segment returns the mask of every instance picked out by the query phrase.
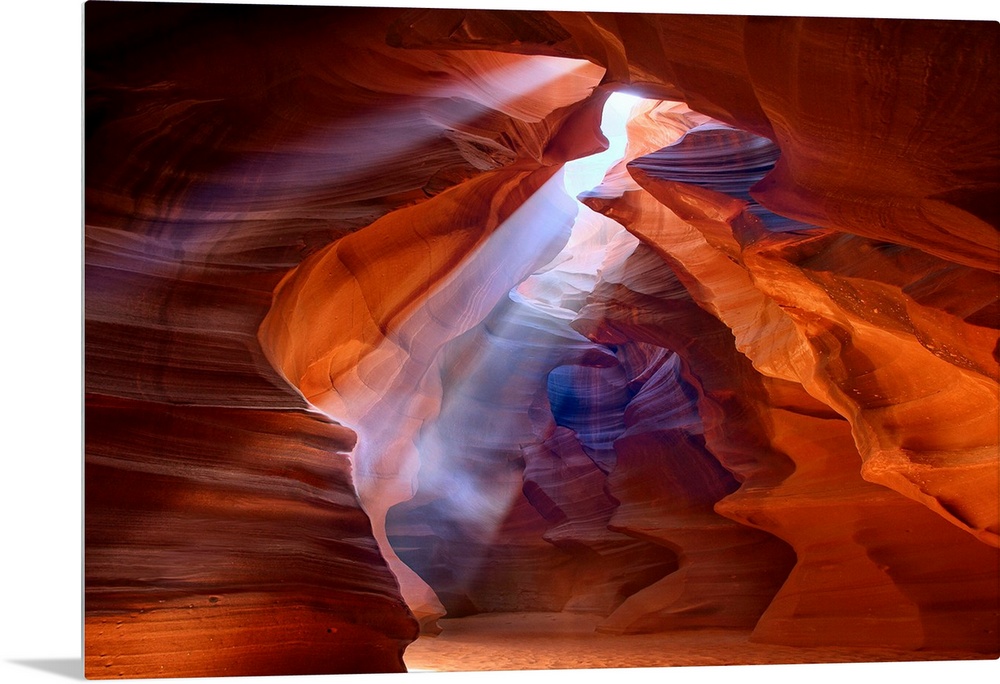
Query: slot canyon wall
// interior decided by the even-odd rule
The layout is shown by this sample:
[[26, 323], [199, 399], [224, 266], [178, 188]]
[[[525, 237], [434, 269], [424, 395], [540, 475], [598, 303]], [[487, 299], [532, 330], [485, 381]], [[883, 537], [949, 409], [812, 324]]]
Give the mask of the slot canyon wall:
[[[717, 628], [746, 630], [758, 642], [817, 648], [879, 646], [1000, 656], [1000, 215], [1000, 29], [987, 22], [109, 3], [85, 5], [85, 662], [88, 678], [402, 671], [406, 645], [441, 629], [440, 618], [492, 612], [557, 611], [600, 614], [599, 632], [615, 635]], [[623, 89], [636, 95], [624, 159], [578, 201], [565, 192], [566, 164], [605, 149], [600, 119], [608, 96]]]

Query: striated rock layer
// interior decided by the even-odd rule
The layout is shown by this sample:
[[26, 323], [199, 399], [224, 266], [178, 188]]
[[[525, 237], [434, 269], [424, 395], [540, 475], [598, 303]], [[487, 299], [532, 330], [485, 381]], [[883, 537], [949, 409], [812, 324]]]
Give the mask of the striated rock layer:
[[91, 677], [187, 676], [370, 671], [375, 663], [387, 668], [401, 666], [402, 648], [414, 635], [413, 621], [397, 596], [395, 581], [383, 566], [366, 517], [357, 505], [345, 456], [355, 442], [353, 433], [305, 411], [186, 407], [93, 396], [88, 397], [86, 490], [87, 670]]
[[[85, 380], [86, 672], [92, 678], [399, 671], [405, 646], [443, 617], [492, 612], [564, 612], [608, 634], [665, 633], [704, 628], [742, 629], [759, 642], [809, 648], [846, 647], [1000, 655], [1000, 311], [998, 26], [980, 22], [148, 4], [90, 2], [86, 5]], [[563, 165], [606, 148], [599, 118], [613, 90], [644, 95], [631, 111], [624, 157], [579, 203], [565, 191]]]

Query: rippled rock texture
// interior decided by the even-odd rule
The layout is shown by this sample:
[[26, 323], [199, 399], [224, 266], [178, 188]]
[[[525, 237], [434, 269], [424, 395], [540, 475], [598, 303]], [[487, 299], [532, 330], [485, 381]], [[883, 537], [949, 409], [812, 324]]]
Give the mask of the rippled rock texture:
[[[788, 647], [880, 647], [996, 657], [1000, 652], [1000, 413], [1000, 307], [998, 26], [979, 22], [152, 4], [90, 2], [86, 6], [86, 439], [86, 671], [90, 678], [400, 671], [407, 643], [440, 630], [439, 618], [494, 612], [585, 612], [608, 635], [724, 628]], [[616, 89], [642, 95], [630, 112], [624, 158], [578, 200], [566, 192], [567, 163], [605, 149], [601, 110]]]

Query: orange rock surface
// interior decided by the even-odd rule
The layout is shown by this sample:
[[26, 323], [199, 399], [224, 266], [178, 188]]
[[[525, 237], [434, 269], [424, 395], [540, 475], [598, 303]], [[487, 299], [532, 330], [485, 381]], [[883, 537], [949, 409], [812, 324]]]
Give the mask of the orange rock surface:
[[[551, 612], [610, 636], [736, 629], [755, 642], [843, 661], [848, 652], [1000, 655], [1000, 245], [995, 197], [1000, 187], [1000, 32], [996, 23], [517, 11], [166, 5], [91, 2], [86, 5], [85, 369], [86, 373], [85, 647], [88, 678], [400, 671], [407, 644], [463, 615]], [[564, 190], [565, 164], [604, 149], [601, 110], [616, 89], [644, 96], [631, 111], [624, 157], [579, 203]]]

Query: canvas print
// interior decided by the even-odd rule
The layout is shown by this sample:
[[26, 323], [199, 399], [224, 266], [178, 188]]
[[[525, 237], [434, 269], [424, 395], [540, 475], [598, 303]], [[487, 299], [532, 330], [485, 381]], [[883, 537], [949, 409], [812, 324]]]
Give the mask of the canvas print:
[[84, 4], [85, 252], [85, 666], [89, 679], [994, 659], [1000, 655], [1000, 471], [998, 467], [1000, 24], [991, 21], [668, 14], [534, 10], [120, 2], [93, 0]]

